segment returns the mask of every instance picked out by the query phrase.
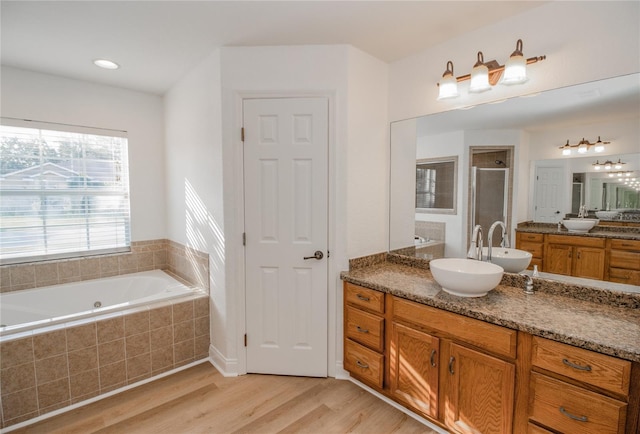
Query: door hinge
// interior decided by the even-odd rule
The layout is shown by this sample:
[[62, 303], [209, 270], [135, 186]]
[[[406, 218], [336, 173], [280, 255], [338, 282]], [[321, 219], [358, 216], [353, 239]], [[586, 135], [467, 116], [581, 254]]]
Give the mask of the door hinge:
[[241, 129], [241, 141], [244, 142], [245, 140], [245, 130], [243, 126]]
[[331, 251], [327, 250], [327, 258], [331, 257], [330, 256], [330, 252]]
[[242, 245], [245, 246], [246, 246], [246, 233], [243, 233], [242, 236]]
[[247, 347], [247, 334], [244, 334], [244, 346]]

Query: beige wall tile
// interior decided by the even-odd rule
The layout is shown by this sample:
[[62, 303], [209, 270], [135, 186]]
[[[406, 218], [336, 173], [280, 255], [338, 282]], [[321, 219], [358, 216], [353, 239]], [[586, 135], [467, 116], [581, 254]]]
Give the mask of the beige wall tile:
[[98, 343], [103, 343], [118, 339], [124, 338], [124, 319], [123, 315], [118, 317], [109, 319], [97, 322], [97, 335]]
[[117, 275], [119, 271], [118, 261], [118, 257], [115, 255], [111, 256], [104, 256], [100, 258], [100, 274], [102, 277], [109, 276]]
[[[27, 419], [23, 418], [18, 420], [17, 419], [27, 415], [33, 417], [37, 416], [38, 405], [36, 388], [34, 387], [10, 394], [2, 396], [2, 408], [4, 420], [13, 423], [18, 423], [18, 422]], [[32, 413], [36, 412], [35, 415]]]
[[127, 378], [132, 379], [137, 378], [144, 375], [150, 375], [151, 371], [151, 357], [150, 353], [145, 353], [132, 358], [127, 358]]
[[204, 336], [200, 336], [195, 338], [194, 345], [194, 359], [199, 360], [208, 357], [209, 352], [210, 340], [208, 335]]
[[61, 354], [48, 358], [35, 361], [37, 386], [59, 379], [68, 377], [69, 373], [67, 358], [67, 354]]
[[149, 311], [145, 311], [125, 316], [125, 336], [128, 336], [145, 332], [149, 331]]
[[151, 352], [151, 367], [154, 374], [158, 371], [167, 368], [172, 369], [174, 361], [173, 356], [173, 346], [168, 346]]
[[66, 330], [57, 330], [57, 331], [36, 335], [33, 338], [33, 342], [34, 354], [36, 359], [44, 359], [56, 355], [66, 353], [67, 349], [66, 338]]
[[174, 346], [174, 362], [176, 367], [181, 366], [192, 361], [194, 357], [194, 339], [189, 340], [177, 343]]
[[150, 310], [150, 331], [158, 328], [167, 326], [172, 324], [172, 306], [166, 306], [164, 307]]
[[76, 279], [76, 281], [80, 279], [80, 273], [79, 260], [75, 260], [62, 261], [58, 262], [58, 272], [59, 278], [61, 282], [68, 281], [72, 279]]
[[86, 258], [80, 261], [79, 262], [79, 269], [82, 280], [86, 280], [89, 278], [98, 278], [101, 274], [101, 260], [98, 256], [93, 258]]
[[125, 359], [125, 344], [124, 338], [123, 338], [105, 343], [98, 345], [98, 366], [103, 366], [111, 364]]
[[30, 336], [29, 338], [19, 339], [12, 341], [4, 342], [0, 344], [0, 368], [6, 368], [12, 366], [26, 363], [34, 360], [34, 355], [33, 340]]
[[67, 347], [68, 351], [72, 351], [88, 347], [94, 346], [97, 344], [96, 325], [95, 323], [72, 327], [66, 329]]
[[199, 298], [195, 300], [194, 301], [194, 317], [198, 318], [199, 317], [208, 316], [209, 314], [209, 298], [207, 297], [202, 297], [204, 298]]
[[127, 385], [126, 380], [125, 382], [110, 384], [112, 385], [105, 386], [101, 388], [100, 393], [103, 394], [110, 392], [114, 390], [119, 389], [126, 386]]
[[196, 337], [205, 336], [209, 337], [210, 329], [210, 320], [208, 316], [204, 317], [200, 317], [195, 319], [194, 324], [194, 336]]
[[59, 278], [58, 273], [58, 268], [56, 263], [43, 263], [35, 265], [35, 275], [36, 285], [41, 286], [51, 285], [57, 283]]
[[173, 326], [168, 326], [160, 328], [150, 331], [150, 346], [151, 352], [162, 348], [169, 347], [173, 345]]
[[183, 303], [175, 304], [171, 307], [173, 307], [173, 320], [174, 324], [177, 323], [193, 319], [194, 317], [193, 301]]
[[126, 364], [124, 360], [112, 364], [100, 367], [99, 371], [100, 387], [101, 393], [104, 393], [105, 389], [110, 390], [114, 390], [111, 387], [126, 383]]
[[119, 273], [122, 274], [133, 272], [137, 271], [137, 259], [135, 254], [127, 254], [119, 255], [118, 258]]
[[137, 266], [139, 269], [142, 268], [153, 268], [154, 262], [154, 257], [153, 252], [141, 252], [134, 255], [137, 257]]
[[159, 250], [161, 251], [154, 251], [153, 254], [153, 259], [154, 267], [157, 268], [163, 268], [167, 266], [167, 255], [166, 251]]
[[71, 376], [75, 375], [88, 370], [97, 369], [98, 365], [97, 346], [95, 346], [71, 352], [68, 353], [69, 372]]
[[10, 273], [11, 283], [11, 287], [22, 285], [35, 285], [35, 265], [20, 265], [18, 266], [11, 267]]
[[8, 291], [11, 287], [11, 270], [10, 266], [0, 266], [0, 288], [2, 292]]
[[149, 353], [150, 349], [150, 332], [146, 332], [140, 334], [128, 336], [126, 339], [126, 355], [127, 359], [129, 358], [138, 356], [145, 353]]
[[29, 362], [21, 365], [14, 366], [0, 370], [0, 390], [3, 396], [5, 395], [14, 393], [25, 389], [32, 388], [36, 385], [35, 366], [33, 362]]
[[98, 369], [95, 369], [86, 371], [70, 377], [70, 391], [72, 400], [78, 398], [88, 395], [99, 393], [99, 380]]
[[43, 408], [44, 407], [40, 407], [39, 415], [43, 415], [50, 412], [69, 406], [72, 402], [69, 400], [64, 400], [66, 401], [61, 401], [56, 403], [56, 404]]
[[184, 322], [174, 324], [174, 343], [180, 342], [194, 338], [194, 320], [182, 321]]
[[68, 378], [64, 378], [58, 380], [43, 384], [37, 387], [38, 399], [39, 408], [43, 409], [62, 403], [68, 404], [70, 400], [69, 385]]
[[72, 394], [71, 403], [72, 405], [92, 398], [97, 396], [101, 393], [100, 392], [99, 390], [94, 390], [96, 391], [84, 395], [80, 395], [76, 397], [75, 398]]

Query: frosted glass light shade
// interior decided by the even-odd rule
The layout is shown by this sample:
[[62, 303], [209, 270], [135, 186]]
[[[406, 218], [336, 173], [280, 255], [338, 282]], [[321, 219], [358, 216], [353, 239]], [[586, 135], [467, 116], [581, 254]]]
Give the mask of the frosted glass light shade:
[[525, 83], [528, 79], [526, 71], [526, 59], [521, 55], [512, 55], [506, 63], [501, 84], [509, 85]]
[[565, 156], [571, 155], [571, 149], [569, 148], [565, 148], [563, 149], [562, 150], [562, 155]]
[[457, 83], [457, 79], [452, 75], [447, 75], [440, 80], [439, 87], [439, 94], [437, 99], [440, 100], [454, 98], [459, 96]]
[[474, 67], [471, 73], [471, 80], [469, 88], [469, 92], [474, 93], [479, 93], [491, 90], [491, 87], [489, 81], [489, 71], [487, 66], [481, 64]]

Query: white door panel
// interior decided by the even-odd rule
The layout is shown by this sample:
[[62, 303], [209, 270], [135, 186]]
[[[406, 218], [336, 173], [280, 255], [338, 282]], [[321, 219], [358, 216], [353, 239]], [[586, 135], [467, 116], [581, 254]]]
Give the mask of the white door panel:
[[[244, 152], [245, 192], [247, 364], [247, 372], [294, 375], [327, 376], [327, 247], [328, 221], [327, 216], [328, 198], [328, 101], [324, 98], [245, 99], [243, 109], [245, 133]], [[316, 250], [322, 252], [324, 257], [320, 260], [302, 258], [312, 256]]]
[[534, 221], [541, 222], [556, 223], [561, 220], [563, 216], [561, 212], [564, 206], [564, 192], [563, 188], [564, 182], [564, 169], [557, 167], [538, 167], [536, 171], [535, 192], [535, 198]]

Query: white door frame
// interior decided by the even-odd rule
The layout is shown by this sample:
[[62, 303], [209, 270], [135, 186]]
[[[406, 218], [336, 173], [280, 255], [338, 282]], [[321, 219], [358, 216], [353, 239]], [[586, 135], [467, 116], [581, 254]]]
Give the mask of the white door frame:
[[[234, 91], [234, 130], [238, 133], [233, 135], [234, 150], [233, 160], [235, 171], [235, 199], [236, 207], [234, 211], [237, 222], [243, 222], [238, 225], [232, 240], [240, 240], [244, 231], [244, 180], [243, 145], [240, 137], [240, 133], [243, 123], [243, 103], [244, 99], [327, 97], [329, 109], [328, 121], [329, 125], [328, 144], [328, 242], [327, 248], [330, 253], [328, 258], [327, 319], [328, 330], [327, 345], [327, 372], [330, 377], [335, 376], [336, 366], [338, 284], [335, 278], [339, 272], [336, 268], [336, 264], [334, 251], [336, 244], [336, 145], [336, 91]], [[244, 336], [246, 332], [246, 289], [244, 247], [240, 246], [236, 251], [237, 253], [233, 259], [236, 265], [233, 279], [227, 279], [227, 286], [231, 280], [237, 282], [238, 289], [235, 300], [235, 336], [229, 336], [229, 340], [233, 339], [237, 346], [237, 375], [247, 374], [247, 352], [244, 343]]]

